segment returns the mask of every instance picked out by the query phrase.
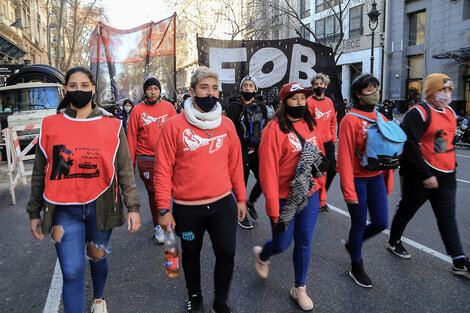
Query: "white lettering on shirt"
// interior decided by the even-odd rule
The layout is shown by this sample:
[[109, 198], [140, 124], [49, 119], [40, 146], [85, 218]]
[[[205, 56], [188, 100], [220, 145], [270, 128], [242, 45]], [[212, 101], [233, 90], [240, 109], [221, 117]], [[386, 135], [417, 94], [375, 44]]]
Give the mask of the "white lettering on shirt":
[[224, 134], [211, 138], [204, 138], [194, 133], [194, 130], [188, 128], [183, 131], [183, 142], [186, 147], [183, 151], [194, 151], [201, 147], [206, 146], [210, 144], [209, 153], [213, 153], [219, 150], [223, 145], [223, 140], [228, 134]]
[[162, 126], [165, 122], [167, 118], [168, 114], [158, 117], [155, 118], [151, 116], [144, 112], [141, 115], [141, 117], [143, 121], [143, 126], [147, 126], [153, 123], [157, 123], [158, 128], [159, 127]]

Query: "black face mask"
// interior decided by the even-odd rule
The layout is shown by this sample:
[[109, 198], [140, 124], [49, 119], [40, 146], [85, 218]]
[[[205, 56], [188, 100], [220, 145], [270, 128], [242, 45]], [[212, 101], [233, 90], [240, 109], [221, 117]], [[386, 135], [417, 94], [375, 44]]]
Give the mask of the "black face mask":
[[244, 99], [248, 101], [254, 98], [255, 94], [257, 93], [255, 92], [246, 92], [242, 91], [241, 94], [243, 98]]
[[324, 87], [317, 87], [313, 89], [314, 92], [316, 96], [320, 96], [325, 92], [326, 88]]
[[295, 106], [295, 107], [287, 105], [285, 109], [287, 114], [296, 119], [298, 118], [302, 118], [304, 115], [306, 108], [306, 106]]
[[217, 103], [219, 99], [216, 97], [206, 96], [208, 97], [199, 97], [195, 96], [194, 99], [196, 104], [202, 111], [207, 112], [211, 111]]
[[82, 91], [78, 90], [76, 91], [71, 91], [67, 92], [66, 96], [68, 100], [69, 103], [78, 108], [82, 108], [86, 106], [92, 99], [93, 94], [92, 91]]

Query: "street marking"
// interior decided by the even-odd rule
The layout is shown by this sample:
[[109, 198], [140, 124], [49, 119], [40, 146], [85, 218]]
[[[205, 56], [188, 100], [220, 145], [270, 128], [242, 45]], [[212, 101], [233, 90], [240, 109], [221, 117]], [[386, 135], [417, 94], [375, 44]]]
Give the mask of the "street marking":
[[[439, 252], [420, 244], [419, 243], [407, 238], [403, 236], [402, 237], [402, 241], [416, 248], [434, 256], [438, 258], [451, 264], [452, 264], [452, 259], [449, 257]], [[349, 213], [330, 204], [328, 204], [328, 208], [347, 217], [350, 217]], [[388, 229], [385, 230], [381, 232], [385, 234], [389, 236], [390, 233]]]
[[460, 179], [455, 179], [460, 182], [469, 183], [470, 185], [470, 181], [468, 181]]
[[455, 155], [459, 157], [470, 158], [470, 156], [465, 155], [461, 155], [457, 154]]
[[60, 265], [58, 259], [57, 259], [49, 291], [45, 306], [44, 307], [43, 313], [57, 313], [59, 310], [60, 301], [62, 292], [63, 281], [62, 276]]

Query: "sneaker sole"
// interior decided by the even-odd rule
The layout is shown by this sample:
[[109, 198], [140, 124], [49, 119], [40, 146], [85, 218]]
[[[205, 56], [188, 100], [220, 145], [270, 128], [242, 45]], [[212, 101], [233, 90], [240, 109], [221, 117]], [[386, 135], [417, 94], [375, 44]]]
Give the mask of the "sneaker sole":
[[252, 225], [248, 226], [246, 226], [240, 223], [242, 222], [238, 221], [238, 225], [242, 228], [247, 229], [251, 229], [254, 227]]
[[404, 255], [397, 253], [394, 249], [390, 244], [391, 243], [387, 242], [387, 249], [395, 255], [401, 258], [406, 259], [410, 259], [411, 257], [411, 255], [410, 254], [406, 255]]
[[353, 280], [354, 280], [356, 284], [362, 287], [367, 288], [372, 288], [372, 284], [370, 285], [365, 285], [359, 282], [354, 276], [350, 270], [349, 275]]
[[467, 278], [468, 279], [470, 279], [470, 272], [468, 271], [458, 271], [460, 270], [456, 271], [453, 267], [452, 271], [454, 275]]

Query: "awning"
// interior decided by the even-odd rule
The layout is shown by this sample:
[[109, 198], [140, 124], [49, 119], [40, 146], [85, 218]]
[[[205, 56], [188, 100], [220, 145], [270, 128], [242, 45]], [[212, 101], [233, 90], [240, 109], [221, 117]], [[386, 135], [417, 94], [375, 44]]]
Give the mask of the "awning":
[[458, 49], [434, 55], [431, 57], [438, 59], [453, 59], [460, 63], [464, 63], [469, 61], [470, 59], [470, 47], [466, 47], [464, 48]]
[[26, 52], [14, 43], [8, 39], [1, 35], [0, 36], [0, 53], [4, 55], [6, 55], [16, 60], [18, 60], [22, 58], [27, 52]]

